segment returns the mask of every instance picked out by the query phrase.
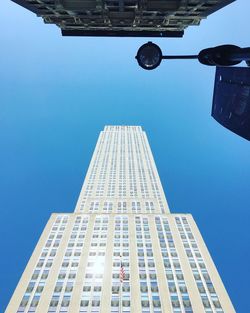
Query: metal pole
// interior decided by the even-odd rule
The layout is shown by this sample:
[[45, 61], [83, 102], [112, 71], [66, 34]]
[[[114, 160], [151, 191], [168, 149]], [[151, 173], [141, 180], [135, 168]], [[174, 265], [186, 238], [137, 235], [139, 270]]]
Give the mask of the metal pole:
[[122, 313], [121, 308], [121, 300], [122, 296], [121, 292], [122, 284], [120, 279], [120, 281], [119, 295], [119, 313]]
[[[248, 48], [238, 48], [241, 50], [237, 51], [230, 51], [227, 56], [229, 60], [234, 61], [250, 61], [250, 47], [246, 47]], [[198, 57], [198, 55], [175, 55], [171, 56], [162, 56], [162, 59], [197, 59]], [[215, 52], [217, 47], [213, 48]]]
[[122, 304], [121, 306], [122, 298], [122, 288], [121, 273], [122, 259], [122, 255], [120, 255], [120, 266], [119, 277], [120, 281], [119, 296], [119, 313], [122, 313]]
[[198, 57], [198, 55], [175, 55], [171, 56], [162, 56], [162, 59], [197, 59]]

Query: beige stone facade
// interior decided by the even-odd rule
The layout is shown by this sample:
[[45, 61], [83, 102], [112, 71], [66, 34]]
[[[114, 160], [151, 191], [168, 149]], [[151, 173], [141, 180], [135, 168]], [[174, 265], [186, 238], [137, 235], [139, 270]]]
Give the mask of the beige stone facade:
[[[74, 213], [53, 213], [46, 226], [5, 312], [10, 313], [45, 313], [76, 313], [128, 313], [234, 313], [234, 309], [193, 218], [190, 214], [170, 214], [145, 133], [138, 126], [108, 126], [100, 136]], [[124, 281], [120, 281], [121, 263], [125, 273]]]

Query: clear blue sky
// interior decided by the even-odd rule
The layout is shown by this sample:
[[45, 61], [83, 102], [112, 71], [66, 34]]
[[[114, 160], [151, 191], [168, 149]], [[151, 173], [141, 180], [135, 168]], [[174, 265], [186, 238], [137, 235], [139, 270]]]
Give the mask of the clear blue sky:
[[[249, 232], [250, 210], [250, 143], [221, 127], [210, 116], [215, 68], [204, 67], [195, 61], [166, 61], [155, 71], [147, 72], [138, 67], [134, 57], [139, 46], [148, 40], [137, 38], [62, 38], [57, 26], [44, 24], [42, 20], [20, 6], [5, 0], [0, 6], [0, 69], [0, 215], [1, 276], [0, 291], [0, 313], [4, 310], [25, 267], [51, 212], [72, 212], [74, 208], [99, 132], [107, 124], [131, 124], [142, 125], [147, 132], [170, 207], [172, 212], [189, 212], [193, 214], [236, 309], [237, 313], [250, 313], [249, 291], [250, 271], [250, 237]], [[250, 46], [249, 31], [250, 1], [239, 0], [205, 19], [200, 26], [187, 29], [183, 39], [155, 39], [165, 53], [196, 53], [203, 48], [225, 43]]]

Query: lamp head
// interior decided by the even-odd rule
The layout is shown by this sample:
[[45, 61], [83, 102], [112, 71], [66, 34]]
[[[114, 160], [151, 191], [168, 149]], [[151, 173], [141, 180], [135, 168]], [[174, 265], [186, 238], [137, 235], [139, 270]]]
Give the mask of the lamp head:
[[159, 66], [161, 62], [162, 58], [162, 52], [158, 45], [155, 44], [151, 42], [148, 42], [140, 47], [135, 58], [137, 59], [139, 65], [144, 69], [148, 70], [152, 70]]

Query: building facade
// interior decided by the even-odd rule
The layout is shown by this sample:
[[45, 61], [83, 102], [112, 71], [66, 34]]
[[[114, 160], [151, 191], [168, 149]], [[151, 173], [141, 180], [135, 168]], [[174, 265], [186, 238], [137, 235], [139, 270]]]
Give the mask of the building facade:
[[170, 214], [169, 209], [145, 132], [138, 126], [106, 126], [99, 137], [74, 213], [53, 213], [47, 224], [5, 312], [10, 313], [46, 312], [53, 313], [122, 313], [231, 313], [235, 311], [193, 218], [190, 214]]
[[143, 1], [133, 0], [33, 0], [11, 0], [42, 17], [45, 23], [56, 24], [61, 30], [63, 36], [113, 36], [162, 37], [182, 37], [185, 28], [191, 25], [199, 25], [200, 21], [205, 18], [210, 14], [222, 8], [235, 0], [166, 0], [145, 0]]

